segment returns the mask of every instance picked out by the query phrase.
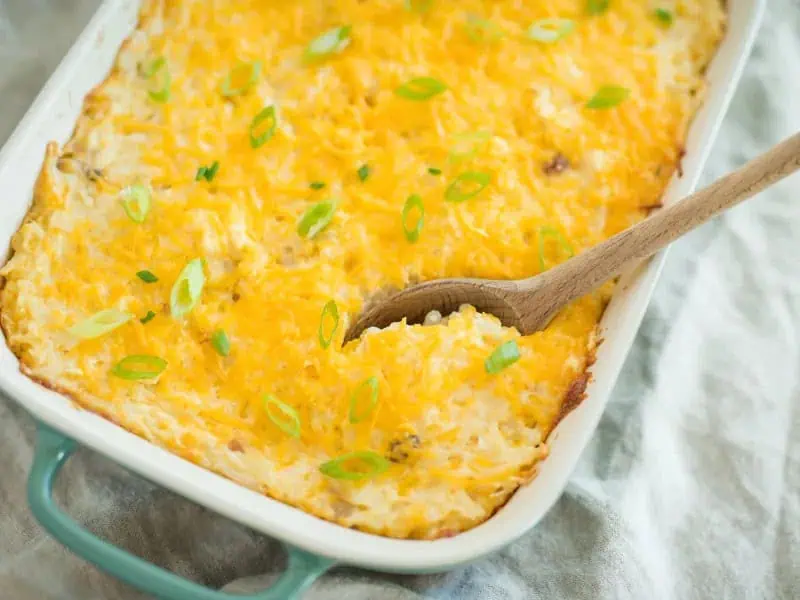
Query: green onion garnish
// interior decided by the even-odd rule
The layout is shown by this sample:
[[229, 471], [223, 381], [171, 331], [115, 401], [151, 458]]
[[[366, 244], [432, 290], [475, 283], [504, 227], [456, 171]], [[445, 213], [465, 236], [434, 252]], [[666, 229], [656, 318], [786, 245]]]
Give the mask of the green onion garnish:
[[609, 85], [601, 87], [593, 97], [586, 103], [586, 107], [592, 109], [608, 109], [616, 106], [625, 100], [630, 94], [630, 90], [621, 86]]
[[142, 224], [151, 208], [151, 195], [149, 189], [141, 184], [133, 184], [123, 189], [120, 194], [120, 201], [125, 212], [130, 219], [136, 223]]
[[[265, 108], [254, 117], [249, 127], [249, 133], [250, 143], [252, 148], [258, 148], [264, 144], [272, 138], [277, 128], [277, 118], [274, 104]], [[267, 122], [264, 131], [258, 135], [257, 131], [261, 124], [266, 121]]]
[[547, 270], [545, 259], [545, 244], [548, 237], [554, 240], [563, 252], [570, 258], [574, 256], [574, 250], [572, 246], [558, 229], [548, 226], [543, 226], [539, 229], [538, 236], [538, 247], [540, 270], [543, 271]]
[[395, 89], [396, 95], [405, 99], [416, 101], [425, 101], [447, 90], [447, 85], [440, 80], [430, 77], [420, 77], [412, 79]]
[[370, 172], [370, 168], [366, 163], [357, 170], [357, 174], [361, 182], [365, 182], [369, 176]]
[[235, 66], [224, 79], [220, 85], [220, 91], [223, 96], [230, 97], [242, 95], [248, 92], [256, 83], [259, 77], [261, 69], [261, 65], [260, 61], [254, 61], [252, 62], [242, 62]]
[[457, 162], [471, 158], [476, 154], [481, 147], [485, 146], [492, 137], [490, 132], [486, 131], [477, 131], [473, 132], [466, 132], [453, 135], [452, 138], [455, 142], [449, 153], [449, 160], [452, 162]]
[[145, 324], [152, 320], [156, 315], [156, 313], [149, 309], [145, 316], [139, 319], [142, 324]]
[[176, 318], [182, 317], [192, 310], [197, 303], [199, 299], [205, 284], [205, 277], [203, 269], [203, 260], [199, 257], [188, 262], [179, 275], [172, 288], [170, 298], [171, 315]]
[[501, 371], [517, 361], [520, 357], [519, 349], [515, 340], [510, 340], [497, 347], [485, 361], [485, 369], [488, 374], [495, 374]]
[[270, 420], [280, 429], [289, 436], [300, 439], [301, 421], [297, 411], [289, 405], [279, 400], [274, 396], [266, 393], [263, 397], [266, 413]]
[[[407, 198], [402, 211], [401, 217], [403, 230], [406, 237], [409, 242], [413, 243], [418, 240], [423, 227], [425, 211], [423, 201], [419, 195], [413, 194]], [[412, 227], [408, 225], [408, 217], [415, 209], [419, 212]]]
[[458, 203], [465, 201], [479, 194], [487, 187], [491, 180], [490, 174], [483, 172], [475, 172], [471, 171], [460, 174], [452, 181], [445, 192], [445, 200]]
[[350, 43], [351, 39], [350, 35], [352, 27], [348, 25], [333, 28], [325, 32], [309, 43], [304, 52], [304, 60], [307, 62], [313, 62], [340, 52]]
[[198, 170], [196, 176], [195, 181], [199, 181], [204, 178], [207, 182], [211, 182], [214, 178], [219, 168], [219, 162], [215, 160], [210, 167], [201, 166]]
[[406, 9], [413, 12], [424, 13], [428, 11], [432, 6], [434, 0], [405, 0], [405, 5]]
[[145, 77], [149, 80], [153, 80], [148, 92], [151, 99], [157, 102], [163, 103], [168, 101], [170, 96], [171, 76], [165, 57], [158, 57], [151, 62], [144, 70]]
[[504, 33], [498, 25], [488, 20], [472, 15], [468, 15], [465, 25], [465, 30], [468, 36], [472, 41], [480, 43], [490, 43], [495, 42], [502, 38]]
[[153, 379], [162, 373], [167, 367], [167, 361], [157, 356], [149, 355], [131, 355], [124, 358], [111, 368], [111, 374], [127, 380], [138, 380]]
[[303, 215], [298, 222], [297, 231], [300, 236], [308, 239], [312, 239], [328, 226], [331, 222], [337, 207], [336, 200], [329, 199], [312, 205]]
[[[383, 473], [389, 468], [390, 464], [383, 456], [371, 451], [358, 451], [342, 455], [321, 465], [319, 470], [325, 475], [332, 478], [346, 480], [359, 480], [374, 477]], [[348, 468], [345, 463], [353, 462], [353, 468]]]
[[[374, 375], [365, 380], [355, 389], [350, 398], [349, 418], [350, 423], [356, 424], [362, 422], [373, 410], [377, 404], [379, 391], [379, 384], [378, 380]], [[368, 393], [366, 399], [361, 398]]]
[[428, 168], [428, 173], [435, 176], [441, 175], [442, 171], [441, 169], [435, 167], [432, 167]]
[[146, 283], [154, 283], [158, 281], [158, 277], [148, 270], [143, 270], [136, 273], [137, 277]]
[[[339, 313], [337, 305], [334, 300], [329, 300], [325, 305], [322, 311], [318, 331], [318, 335], [320, 344], [323, 349], [327, 349], [330, 345], [338, 328], [339, 322]], [[331, 326], [327, 322], [332, 322]]]
[[326, 184], [323, 182], [312, 182], [309, 187], [313, 190], [321, 190], [321, 189], [325, 188]]
[[155, 58], [140, 66], [142, 75], [147, 79], [148, 79], [154, 75], [162, 68], [166, 65], [166, 59], [162, 56], [160, 56]]
[[224, 357], [228, 356], [230, 353], [230, 341], [225, 331], [221, 329], [217, 329], [211, 336], [211, 344], [218, 354]]
[[554, 18], [537, 20], [532, 23], [527, 32], [527, 38], [544, 43], [553, 43], [567, 36], [575, 30], [576, 23], [570, 19]]
[[605, 13], [608, 9], [610, 5], [610, 0], [587, 0], [586, 9], [589, 14], [594, 16], [599, 15]]
[[667, 27], [671, 26], [673, 22], [674, 18], [673, 14], [670, 10], [662, 8], [657, 8], [654, 12], [655, 17], [660, 21], [660, 23]]
[[71, 327], [67, 331], [72, 335], [81, 339], [89, 339], [96, 338], [112, 331], [123, 324], [129, 321], [134, 316], [129, 313], [113, 309], [108, 309], [100, 311]]

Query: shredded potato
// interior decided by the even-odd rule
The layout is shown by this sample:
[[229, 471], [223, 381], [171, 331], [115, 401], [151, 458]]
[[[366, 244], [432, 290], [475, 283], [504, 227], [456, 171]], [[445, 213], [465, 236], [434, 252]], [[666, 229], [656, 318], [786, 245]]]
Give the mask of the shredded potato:
[[[678, 164], [687, 127], [704, 94], [703, 72], [723, 33], [725, 17], [721, 0], [612, 0], [606, 13], [590, 16], [581, 1], [466, 0], [408, 4], [402, 0], [145, 0], [139, 26], [121, 50], [109, 78], [88, 96], [73, 137], [63, 148], [50, 144], [28, 218], [13, 239], [13, 256], [2, 270], [2, 326], [28, 375], [160, 446], [255, 490], [345, 526], [394, 537], [428, 539], [458, 533], [488, 519], [547, 456], [546, 438], [565, 409], [579, 400], [595, 345], [594, 333], [613, 284], [570, 305], [543, 331], [526, 337], [467, 306], [448, 318], [432, 313], [423, 325], [395, 324], [342, 346], [346, 326], [373, 296], [414, 282], [448, 276], [521, 278], [552, 266], [640, 220], [658, 199]], [[76, 339], [69, 328], [105, 309], [126, 312], [132, 318], [89, 339]], [[575, 28], [550, 44], [529, 38], [528, 27], [544, 18], [571, 19]], [[484, 363], [499, 345], [514, 339], [520, 359], [490, 374]], [[131, 355], [147, 355], [142, 380], [113, 366]], [[150, 206], [121, 204], [134, 184], [150, 192]], [[608, 85], [617, 87], [611, 107], [589, 101]], [[171, 290], [186, 265], [197, 258], [191, 281]], [[367, 452], [367, 461], [328, 462], [353, 452]], [[414, 215], [402, 214], [407, 199], [415, 193]], [[669, 23], [655, 15], [656, 8], [671, 10]]]

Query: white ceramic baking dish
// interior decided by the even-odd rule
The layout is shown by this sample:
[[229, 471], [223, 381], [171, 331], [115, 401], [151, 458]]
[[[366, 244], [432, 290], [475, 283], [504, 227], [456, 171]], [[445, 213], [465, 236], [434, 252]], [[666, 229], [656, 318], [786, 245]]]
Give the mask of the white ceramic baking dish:
[[[580, 455], [595, 430], [645, 310], [665, 256], [661, 255], [624, 276], [601, 324], [604, 341], [600, 348], [586, 399], [560, 423], [551, 438], [551, 454], [535, 479], [518, 491], [503, 509], [483, 524], [454, 538], [424, 541], [390, 539], [343, 528], [249, 490], [159, 448], [92, 413], [77, 408], [70, 400], [31, 381], [19, 372], [17, 360], [4, 344], [0, 350], [0, 389], [28, 410], [42, 424], [37, 454], [29, 483], [29, 497], [33, 512], [53, 535], [84, 557], [139, 588], [171, 600], [233, 597], [190, 583], [94, 538], [53, 505], [49, 492], [59, 468], [77, 442], [99, 452], [143, 476], [217, 512], [286, 543], [290, 554], [289, 570], [271, 589], [252, 598], [289, 598], [298, 596], [317, 576], [335, 564], [356, 565], [380, 571], [415, 572], [445, 570], [500, 549], [532, 528], [559, 497]], [[136, 25], [139, 1], [132, 0], [106, 0], [36, 100], [0, 154], [0, 189], [4, 190], [0, 210], [0, 248], [4, 249], [25, 215], [48, 141], [67, 142], [86, 93], [106, 77], [120, 45]], [[725, 39], [707, 73], [711, 92], [691, 128], [683, 161], [683, 175], [672, 180], [663, 199], [667, 204], [693, 191], [753, 41], [765, 0], [729, 0], [729, 25]]]

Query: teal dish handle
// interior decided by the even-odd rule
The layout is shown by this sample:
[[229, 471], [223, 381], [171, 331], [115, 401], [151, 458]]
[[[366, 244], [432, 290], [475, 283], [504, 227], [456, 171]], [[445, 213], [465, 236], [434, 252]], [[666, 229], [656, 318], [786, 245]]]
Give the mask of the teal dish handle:
[[39, 425], [34, 461], [28, 480], [28, 500], [32, 512], [42, 526], [56, 539], [74, 553], [128, 584], [161, 600], [298, 600], [319, 576], [335, 565], [334, 561], [287, 546], [288, 564], [286, 571], [270, 588], [254, 595], [233, 595], [211, 589], [183, 578], [131, 554], [93, 535], [55, 505], [52, 495], [53, 485], [60, 470], [77, 446], [73, 440], [44, 425]]

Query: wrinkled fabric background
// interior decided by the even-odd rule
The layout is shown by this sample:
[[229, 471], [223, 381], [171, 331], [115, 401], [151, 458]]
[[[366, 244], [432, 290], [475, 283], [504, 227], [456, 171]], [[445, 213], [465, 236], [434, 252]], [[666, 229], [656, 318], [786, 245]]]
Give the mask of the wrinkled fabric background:
[[[697, 598], [747, 599], [800, 597], [800, 178], [794, 177], [674, 245], [653, 301], [602, 422], [564, 494], [540, 525], [502, 553], [447, 574], [427, 576], [388, 576], [342, 567], [322, 577], [307, 595], [310, 600], [507, 599], [646, 599]], [[101, 457], [81, 451], [68, 463], [56, 494], [69, 511], [93, 531], [161, 565], [213, 586], [282, 569], [284, 560], [277, 544], [130, 474]], [[42, 532], [28, 511], [23, 488], [32, 457], [33, 422], [21, 409], [0, 398], [0, 596], [12, 600], [136, 600], [146, 597], [76, 558]], [[705, 171], [706, 184], [800, 128], [800, 0], [770, 0], [768, 13], [740, 87]], [[0, 0], [0, 142], [6, 139], [100, 0]], [[229, 589], [256, 590], [268, 577], [234, 584]]]

